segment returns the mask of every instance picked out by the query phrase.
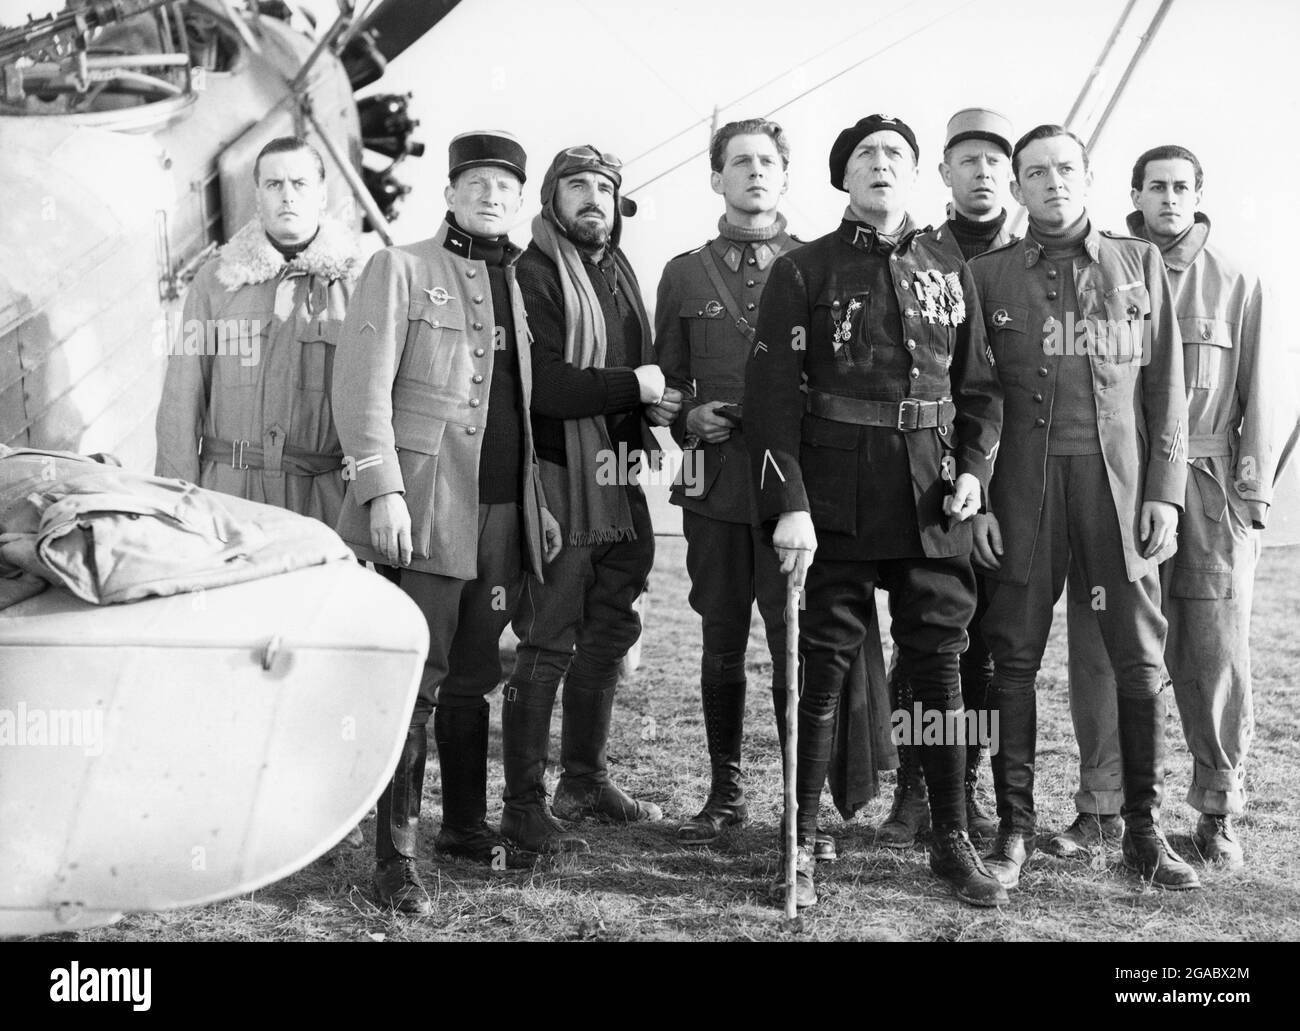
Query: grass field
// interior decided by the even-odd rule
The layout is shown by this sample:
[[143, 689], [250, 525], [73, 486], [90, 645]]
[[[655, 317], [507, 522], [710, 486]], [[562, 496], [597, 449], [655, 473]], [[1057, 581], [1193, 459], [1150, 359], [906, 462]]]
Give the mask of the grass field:
[[[373, 822], [366, 822], [367, 848], [322, 861], [262, 891], [233, 901], [165, 914], [129, 915], [113, 927], [83, 933], [80, 940], [634, 940], [726, 939], [898, 940], [1275, 940], [1300, 938], [1300, 791], [1300, 695], [1295, 691], [1300, 652], [1300, 548], [1266, 550], [1260, 563], [1252, 638], [1257, 728], [1248, 777], [1251, 804], [1239, 827], [1249, 865], [1236, 876], [1200, 868], [1204, 891], [1172, 894], [1143, 889], [1113, 854], [1090, 864], [1035, 856], [1008, 908], [990, 911], [963, 907], [930, 875], [923, 848], [901, 854], [872, 846], [873, 830], [889, 806], [884, 794], [848, 825], [826, 803], [822, 823], [838, 837], [841, 860], [818, 871], [823, 900], [792, 926], [768, 895], [777, 866], [776, 831], [780, 810], [780, 771], [768, 689], [770, 666], [757, 622], [751, 637], [746, 763], [753, 823], [715, 851], [685, 851], [674, 844], [675, 825], [695, 812], [707, 792], [707, 762], [698, 695], [699, 621], [687, 604], [683, 541], [662, 537], [652, 584], [652, 609], [640, 669], [621, 689], [610, 750], [613, 773], [622, 786], [663, 806], [665, 822], [626, 829], [582, 825], [593, 854], [547, 860], [532, 871], [494, 873], [466, 863], [432, 859], [440, 802], [436, 772], [426, 780], [421, 867], [436, 906], [431, 918], [396, 919], [369, 898]], [[1065, 700], [1063, 618], [1059, 613], [1041, 680], [1037, 800], [1042, 824], [1049, 831], [1070, 823], [1076, 758]], [[1177, 716], [1170, 711], [1167, 728], [1170, 756], [1165, 826], [1176, 849], [1191, 859], [1195, 813], [1182, 802], [1191, 772]], [[494, 711], [491, 796], [500, 798], [498, 711]], [[551, 754], [558, 752], [558, 705]], [[986, 766], [981, 785], [992, 795]]]

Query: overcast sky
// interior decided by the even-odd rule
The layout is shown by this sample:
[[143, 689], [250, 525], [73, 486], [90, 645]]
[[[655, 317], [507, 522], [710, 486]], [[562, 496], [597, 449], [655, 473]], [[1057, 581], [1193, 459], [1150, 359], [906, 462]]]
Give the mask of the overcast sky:
[[[847, 198], [828, 183], [827, 152], [838, 130], [875, 110], [903, 118], [916, 130], [921, 149], [921, 183], [912, 212], [921, 223], [941, 220], [946, 193], [937, 173], [947, 118], [959, 107], [982, 104], [1005, 112], [1019, 131], [1065, 117], [1123, 7], [1123, 0], [1070, 5], [1029, 0], [855, 0], [752, 0], [744, 6], [707, 0], [649, 5], [639, 0], [464, 0], [441, 24], [393, 64], [376, 89], [411, 91], [427, 156], [406, 162], [401, 173], [416, 188], [392, 230], [400, 243], [430, 235], [443, 212], [447, 140], [457, 132], [479, 127], [506, 128], [520, 137], [531, 157], [526, 216], [535, 215], [541, 176], [557, 149], [590, 142], [627, 160], [626, 185], [634, 188], [706, 147], [713, 108], [754, 94], [721, 112], [721, 121], [774, 113], [793, 140], [792, 182], [785, 206], [792, 230], [809, 240], [834, 228]], [[1095, 182], [1089, 207], [1101, 227], [1122, 229], [1133, 159], [1147, 146], [1176, 141], [1199, 153], [1208, 175], [1204, 203], [1219, 239], [1282, 286], [1300, 276], [1300, 261], [1291, 233], [1300, 89], [1300, 6], [1280, 0], [1176, 0], [1093, 154]], [[666, 259], [712, 236], [721, 203], [709, 188], [707, 159], [701, 155], [636, 193], [642, 209], [625, 231], [625, 245], [650, 296]], [[867, 57], [868, 61], [799, 99], [798, 95]], [[684, 136], [640, 156], [685, 129]]]

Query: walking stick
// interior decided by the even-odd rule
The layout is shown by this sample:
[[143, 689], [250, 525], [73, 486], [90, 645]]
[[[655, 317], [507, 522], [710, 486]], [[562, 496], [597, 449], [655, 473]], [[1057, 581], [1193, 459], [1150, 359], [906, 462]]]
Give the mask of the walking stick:
[[784, 783], [785, 915], [787, 919], [797, 918], [796, 885], [796, 860], [797, 846], [796, 819], [798, 807], [796, 792], [798, 734], [799, 632], [799, 612], [801, 595], [803, 590], [803, 561], [797, 561], [795, 567], [788, 575], [785, 615], [786, 631], [786, 738]]

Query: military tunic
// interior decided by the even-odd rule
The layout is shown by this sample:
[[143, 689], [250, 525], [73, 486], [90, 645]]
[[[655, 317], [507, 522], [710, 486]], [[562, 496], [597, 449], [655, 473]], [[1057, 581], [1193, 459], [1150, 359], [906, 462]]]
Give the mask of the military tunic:
[[[968, 472], [986, 487], [997, 448], [1002, 396], [985, 347], [983, 320], [968, 269], [922, 238], [909, 217], [895, 241], [848, 217], [837, 230], [776, 261], [763, 297], [757, 335], [746, 375], [744, 414], [759, 519], [770, 526], [783, 512], [810, 511], [819, 544], [806, 580], [806, 612], [799, 626], [804, 688], [800, 703], [799, 839], [811, 835], [829, 754], [828, 727], [851, 660], [864, 640], [878, 584], [890, 592], [892, 631], [911, 676], [915, 698], [932, 711], [961, 709], [957, 668], [975, 602], [969, 524], [950, 527], [941, 507], [952, 480]], [[959, 746], [921, 748], [936, 827], [966, 827], [961, 790], [965, 753]]]
[[[800, 244], [784, 230], [783, 218], [770, 239], [749, 241], [720, 235], [699, 249], [674, 258], [666, 265], [657, 293], [655, 350], [668, 385], [683, 392], [683, 405], [670, 431], [684, 449], [683, 472], [671, 490], [671, 501], [684, 509], [683, 524], [691, 584], [690, 603], [703, 620], [702, 677], [706, 683], [743, 683], [751, 612], [756, 599], [763, 618], [773, 665], [772, 687], [782, 691], [785, 683], [784, 608], [785, 584], [774, 553], [754, 526], [754, 505], [742, 426], [733, 428], [728, 439], [718, 444], [691, 439], [686, 427], [689, 412], [703, 404], [718, 400], [742, 408], [746, 362], [751, 348], [759, 301], [773, 262]], [[707, 248], [729, 297], [717, 289], [700, 253]], [[727, 307], [733, 303], [744, 325], [738, 325]]]
[[[1067, 580], [1087, 594], [1101, 621], [1107, 650], [1123, 675], [1117, 689], [1128, 712], [1133, 751], [1126, 759], [1133, 776], [1132, 813], [1151, 812], [1151, 785], [1164, 776], [1158, 768], [1161, 737], [1160, 666], [1166, 626], [1159, 610], [1158, 555], [1147, 559], [1141, 552], [1140, 517], [1143, 501], [1161, 501], [1181, 507], [1185, 482], [1186, 406], [1171, 295], [1157, 251], [1144, 241], [1098, 232], [1089, 226], [1076, 248], [1055, 256], [1032, 236], [971, 260], [970, 269], [979, 291], [998, 374], [1007, 392], [1003, 440], [988, 504], [1000, 523], [1004, 550], [999, 569], [988, 572], [990, 605], [982, 626], [996, 665], [990, 704], [999, 709], [1003, 745], [993, 763], [1002, 829], [1033, 833], [1034, 687], [1051, 626], [1053, 605]], [[1095, 408], [1096, 436], [1082, 434], [1077, 419]], [[1068, 433], [1054, 432], [1058, 413], [1068, 419]]]
[[[1187, 803], [1204, 813], [1237, 814], [1245, 809], [1244, 762], [1253, 730], [1248, 638], [1254, 573], [1259, 550], [1258, 529], [1266, 523], [1282, 442], [1296, 419], [1281, 348], [1272, 336], [1267, 295], [1257, 278], [1209, 244], [1210, 223], [1200, 212], [1193, 226], [1162, 254], [1171, 285], [1182, 346], [1189, 413], [1188, 479], [1177, 554], [1161, 567], [1163, 611], [1170, 624], [1164, 653], [1194, 765]], [[1081, 779], [1076, 801], [1082, 812], [1118, 812], [1121, 778], [1113, 685], [1114, 679], [1087, 596], [1072, 596], [1069, 608], [1071, 706], [1080, 745]], [[1131, 231], [1145, 237], [1142, 214], [1134, 211], [1128, 220]]]

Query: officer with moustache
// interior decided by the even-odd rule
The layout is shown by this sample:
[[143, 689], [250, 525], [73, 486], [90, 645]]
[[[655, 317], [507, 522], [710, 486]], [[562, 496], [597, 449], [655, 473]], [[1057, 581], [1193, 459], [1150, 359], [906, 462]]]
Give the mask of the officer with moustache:
[[[967, 261], [992, 248], [1000, 247], [1016, 238], [1006, 228], [1008, 213], [1003, 204], [1010, 176], [1011, 124], [1003, 115], [985, 108], [966, 108], [954, 114], [948, 122], [943, 160], [937, 168], [952, 196], [947, 221], [923, 236], [958, 260]], [[889, 816], [876, 831], [876, 843], [891, 848], [909, 848], [930, 822], [924, 776], [914, 746], [899, 745], [899, 769], [893, 805]], [[993, 674], [992, 660], [979, 626], [987, 607], [987, 595], [981, 575], [976, 571], [977, 605], [968, 632], [970, 643], [960, 660], [962, 699], [967, 713], [986, 710], [988, 688]], [[964, 782], [968, 831], [973, 840], [988, 841], [996, 834], [997, 823], [978, 800], [977, 789], [982, 749], [968, 741]], [[896, 664], [889, 680], [894, 710], [912, 711], [911, 691], [904, 671]]]
[[[832, 186], [848, 193], [850, 202], [839, 228], [775, 262], [765, 290], [744, 395], [746, 437], [760, 520], [770, 531], [783, 570], [806, 582], [806, 608], [800, 624], [803, 690], [799, 704], [797, 901], [804, 906], [816, 903], [812, 848], [820, 796], [829, 765], [836, 702], [852, 659], [863, 643], [878, 584], [890, 593], [893, 635], [928, 721], [956, 728], [961, 711], [958, 663], [975, 603], [969, 520], [979, 509], [996, 450], [1001, 417], [1001, 394], [986, 353], [979, 303], [966, 267], [923, 238], [905, 208], [916, 182], [919, 152], [912, 129], [900, 120], [875, 114], [844, 130], [834, 143], [829, 159]], [[921, 747], [934, 827], [931, 867], [969, 905], [993, 906], [1006, 902], [1006, 891], [986, 870], [967, 835], [962, 783], [965, 764], [964, 734]]]

